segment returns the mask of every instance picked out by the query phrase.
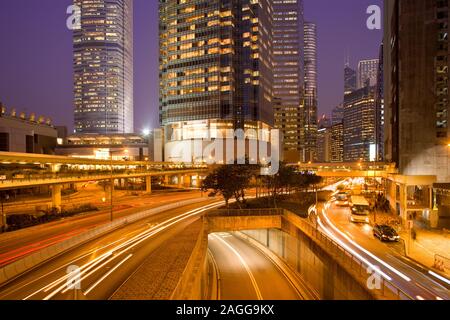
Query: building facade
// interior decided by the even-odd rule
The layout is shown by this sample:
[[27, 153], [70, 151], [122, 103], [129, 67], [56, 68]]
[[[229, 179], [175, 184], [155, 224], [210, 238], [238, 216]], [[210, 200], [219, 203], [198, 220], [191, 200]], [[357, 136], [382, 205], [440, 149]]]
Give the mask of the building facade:
[[331, 162], [336, 163], [340, 163], [344, 162], [344, 127], [343, 122], [339, 122], [341, 123], [336, 123], [332, 125], [331, 130]]
[[14, 108], [8, 112], [7, 108], [0, 103], [0, 152], [7, 152], [45, 154], [54, 155], [58, 139], [58, 131], [51, 125], [51, 120], [42, 116], [37, 117], [33, 113], [27, 116], [24, 112], [18, 113]]
[[398, 173], [389, 179], [387, 195], [393, 210], [407, 220], [420, 220], [429, 224], [433, 227], [450, 227], [450, 203], [447, 197], [450, 179], [450, 163], [449, 60], [449, 1], [394, 0], [385, 2], [384, 55], [385, 139], [385, 154], [386, 160], [396, 165]]
[[74, 4], [81, 8], [81, 28], [73, 31], [74, 69], [74, 103], [75, 133], [115, 134], [120, 133], [130, 133], [134, 132], [133, 117], [133, 0], [74, 0]]
[[363, 60], [359, 62], [358, 67], [357, 85], [358, 89], [364, 88], [364, 87], [368, 85], [371, 86], [376, 86], [377, 82], [379, 66], [379, 60], [377, 59], [369, 59], [367, 60]]
[[345, 66], [344, 71], [344, 95], [346, 95], [356, 90], [357, 88], [357, 73], [355, 70], [350, 67], [349, 63], [348, 62]]
[[305, 22], [304, 27], [304, 38], [305, 46], [304, 50], [305, 68], [305, 91], [304, 128], [305, 133], [304, 137], [304, 161], [307, 162], [316, 160], [316, 152], [318, 130], [317, 124], [318, 112], [318, 85], [317, 44], [317, 28], [316, 24], [309, 22]]
[[367, 162], [372, 161], [376, 161], [376, 144], [375, 133], [376, 121], [375, 98], [375, 87], [366, 86], [366, 87], [355, 91], [345, 96], [344, 105], [344, 119], [343, 123], [344, 131], [344, 162], [355, 162], [362, 161]]
[[384, 94], [384, 76], [383, 55], [384, 47], [383, 42], [380, 48], [380, 56], [378, 68], [376, 88], [376, 135], [377, 157], [377, 162], [384, 162], [384, 137], [385, 117]]
[[332, 115], [331, 119], [332, 125], [338, 124], [343, 122], [344, 113], [344, 109], [343, 104], [340, 104], [332, 110]]
[[303, 15], [303, 0], [286, 1], [280, 0], [273, 0], [273, 42], [274, 104], [275, 127], [281, 130], [283, 138], [284, 157], [287, 162], [297, 162], [303, 159], [304, 140], [305, 138], [305, 121], [304, 112], [305, 106], [303, 100], [304, 64], [304, 51], [303, 30], [304, 26]]
[[[266, 0], [256, 2], [250, 0], [214, 1], [192, 0], [194, 1], [160, 0], [160, 121], [165, 130], [166, 146], [166, 160], [183, 161], [174, 153], [176, 149], [190, 148], [192, 140], [205, 140], [214, 139], [219, 135], [225, 136], [227, 130], [238, 130], [251, 131], [255, 139], [260, 132], [274, 126], [273, 22], [274, 12], [272, 1]], [[191, 159], [195, 161], [204, 161], [204, 159]]]
[[327, 127], [329, 128], [322, 128], [318, 130], [317, 139], [317, 159], [316, 159], [318, 163], [327, 163], [331, 162], [332, 158], [332, 132], [331, 127]]

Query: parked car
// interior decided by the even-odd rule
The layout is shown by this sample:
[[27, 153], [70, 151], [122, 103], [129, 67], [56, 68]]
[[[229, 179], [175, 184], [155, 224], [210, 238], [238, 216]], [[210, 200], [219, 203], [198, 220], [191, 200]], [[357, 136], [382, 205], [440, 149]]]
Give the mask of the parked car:
[[398, 234], [392, 227], [385, 225], [376, 225], [373, 229], [373, 233], [375, 237], [380, 239], [382, 241], [398, 242], [400, 240], [400, 236]]

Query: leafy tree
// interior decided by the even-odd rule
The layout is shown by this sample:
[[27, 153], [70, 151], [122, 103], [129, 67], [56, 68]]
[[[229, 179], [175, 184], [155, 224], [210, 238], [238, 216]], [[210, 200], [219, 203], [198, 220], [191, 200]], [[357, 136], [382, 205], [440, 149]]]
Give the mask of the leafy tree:
[[249, 165], [223, 165], [214, 169], [204, 180], [202, 184], [202, 190], [205, 191], [212, 190], [211, 194], [214, 196], [218, 194], [222, 195], [228, 208], [230, 198], [234, 197], [241, 208], [241, 205], [246, 203], [246, 198], [245, 193], [246, 189], [250, 187], [250, 182], [253, 176], [256, 174], [257, 166]]

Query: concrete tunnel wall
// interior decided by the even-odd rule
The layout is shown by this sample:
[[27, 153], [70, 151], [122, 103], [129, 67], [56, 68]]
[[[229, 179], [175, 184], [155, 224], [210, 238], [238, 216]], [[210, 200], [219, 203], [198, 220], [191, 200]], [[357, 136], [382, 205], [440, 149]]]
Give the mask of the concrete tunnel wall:
[[[348, 272], [335, 261], [332, 256], [318, 245], [297, 226], [284, 216], [266, 216], [252, 217], [246, 216], [244, 217], [205, 217], [205, 225], [208, 233], [242, 231], [271, 250], [281, 258], [304, 279], [305, 283], [323, 300], [369, 300], [374, 299], [373, 294]], [[205, 274], [205, 268], [200, 271]], [[201, 256], [207, 256], [203, 252]]]

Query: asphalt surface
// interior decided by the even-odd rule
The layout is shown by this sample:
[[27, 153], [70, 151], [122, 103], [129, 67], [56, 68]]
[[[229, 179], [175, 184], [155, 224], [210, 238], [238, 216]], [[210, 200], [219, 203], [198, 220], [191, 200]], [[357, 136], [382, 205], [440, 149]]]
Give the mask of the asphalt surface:
[[286, 277], [271, 260], [266, 257], [263, 253], [246, 241], [228, 233], [218, 233], [209, 236], [209, 248], [217, 264], [220, 277], [220, 283], [219, 287], [221, 300], [302, 300], [301, 296]]
[[408, 259], [404, 255], [404, 246], [403, 242], [397, 243], [385, 243], [374, 237], [372, 227], [366, 224], [357, 224], [350, 222], [350, 209], [347, 207], [339, 207], [331, 202], [323, 208], [319, 206], [319, 228], [342, 246], [355, 255], [363, 259], [379, 270], [378, 274], [385, 279], [387, 284], [393, 284], [402, 291], [401, 297], [419, 300], [450, 300], [450, 286], [431, 275], [428, 270]]
[[[25, 256], [50, 246], [64, 241], [107, 222], [110, 221], [110, 210], [107, 208], [94, 213], [83, 214], [53, 222], [8, 233], [0, 234], [0, 267], [7, 265]], [[145, 210], [185, 200], [200, 198], [200, 192], [178, 192], [172, 193], [136, 196], [130, 196], [122, 197], [114, 202], [114, 218], [119, 218]]]
[[162, 213], [126, 226], [71, 250], [41, 265], [0, 288], [0, 300], [74, 300], [107, 300], [133, 273], [143, 262], [148, 255], [163, 244], [168, 239], [174, 236], [199, 218], [213, 203], [218, 204], [214, 199], [205, 203], [188, 206]]

